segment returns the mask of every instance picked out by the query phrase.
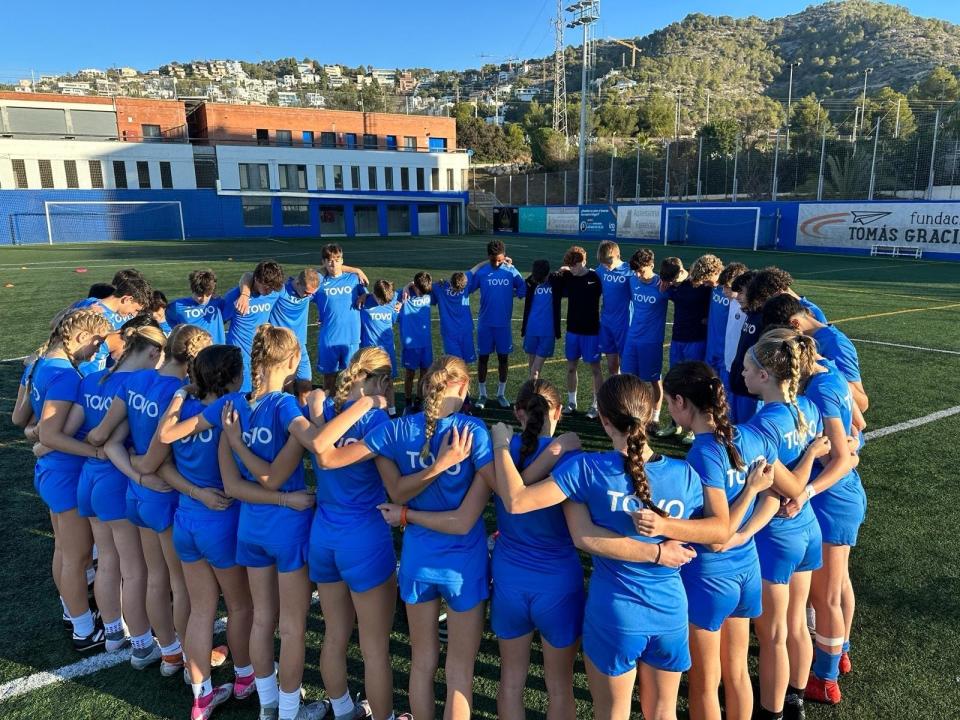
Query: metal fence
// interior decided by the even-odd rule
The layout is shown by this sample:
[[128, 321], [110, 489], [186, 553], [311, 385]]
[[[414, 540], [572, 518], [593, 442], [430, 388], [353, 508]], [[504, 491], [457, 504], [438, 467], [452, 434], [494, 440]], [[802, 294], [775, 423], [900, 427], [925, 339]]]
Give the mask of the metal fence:
[[[874, 128], [863, 128], [863, 134], [808, 136], [779, 132], [755, 140], [724, 143], [714, 139], [696, 138], [667, 141], [659, 145], [640, 145], [630, 149], [618, 148], [617, 154], [595, 148], [588, 156], [585, 197], [587, 204], [630, 200], [651, 201], [710, 201], [925, 199], [960, 199], [960, 121], [934, 112], [917, 119], [916, 126], [903, 134], [878, 122]], [[577, 204], [578, 173], [576, 168], [557, 172], [505, 175], [472, 174], [471, 189], [486, 191], [506, 205]]]

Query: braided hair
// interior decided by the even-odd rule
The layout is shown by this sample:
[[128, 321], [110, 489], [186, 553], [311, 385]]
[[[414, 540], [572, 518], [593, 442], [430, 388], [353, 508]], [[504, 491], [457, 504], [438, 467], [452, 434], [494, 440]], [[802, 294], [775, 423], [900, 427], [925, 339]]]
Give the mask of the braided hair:
[[164, 355], [167, 362], [174, 361], [186, 366], [188, 375], [191, 375], [190, 367], [199, 352], [212, 344], [212, 337], [207, 331], [194, 325], [179, 325], [174, 328], [167, 340], [164, 350]]
[[712, 368], [704, 362], [697, 361], [680, 363], [671, 368], [664, 378], [664, 391], [671, 396], [679, 396], [684, 398], [700, 411], [708, 414], [714, 425], [714, 437], [725, 449], [731, 466], [738, 470], [746, 470], [746, 464], [733, 441], [734, 428], [729, 420], [727, 400], [723, 384]]
[[798, 340], [799, 336], [795, 331], [776, 328], [764, 333], [749, 352], [751, 359], [774, 378], [780, 384], [787, 402], [795, 412], [795, 423], [798, 433], [805, 436], [809, 431], [809, 425], [797, 401], [799, 394], [805, 366], [809, 359], [810, 346]]
[[375, 377], [390, 380], [392, 373], [390, 357], [386, 351], [379, 347], [368, 347], [358, 350], [352, 357], [346, 369], [342, 371], [339, 375], [334, 396], [334, 410], [339, 413], [356, 383], [363, 382], [370, 377]]
[[116, 370], [120, 368], [128, 357], [132, 354], [151, 347], [161, 350], [165, 347], [167, 339], [163, 332], [155, 324], [128, 325], [121, 329], [121, 336], [124, 344], [122, 353], [115, 363], [101, 378], [99, 382], [103, 384]]
[[238, 347], [230, 345], [210, 345], [200, 350], [188, 365], [188, 373], [191, 383], [197, 388], [196, 397], [200, 399], [212, 394], [217, 397], [227, 394], [229, 386], [243, 378], [243, 366], [242, 353]]
[[287, 360], [300, 352], [299, 342], [293, 332], [286, 328], [277, 327], [267, 323], [262, 323], [257, 329], [252, 343], [250, 357], [252, 387], [249, 399], [253, 400], [261, 395], [265, 374], [267, 370]]
[[546, 379], [527, 380], [521, 387], [517, 396], [515, 406], [518, 411], [524, 411], [526, 418], [526, 422], [520, 436], [519, 466], [523, 467], [528, 459], [536, 452], [539, 444], [539, 438], [547, 421], [550, 412], [561, 405], [561, 395], [555, 386]]
[[637, 498], [648, 508], [660, 516], [666, 516], [665, 511], [654, 503], [645, 469], [643, 458], [643, 450], [646, 444], [646, 426], [651, 417], [654, 406], [652, 386], [633, 375], [624, 374], [609, 377], [603, 384], [597, 394], [597, 410], [616, 429], [626, 435], [626, 456], [624, 460], [624, 472], [631, 478]]
[[430, 457], [430, 442], [436, 430], [436, 426], [444, 397], [449, 384], [457, 382], [469, 382], [469, 373], [463, 360], [454, 356], [444, 355], [436, 360], [430, 367], [421, 381], [421, 390], [423, 398], [423, 411], [425, 422], [425, 439], [420, 455], [422, 461]]
[[78, 362], [74, 356], [73, 340], [78, 333], [86, 332], [92, 335], [105, 336], [112, 330], [109, 322], [102, 313], [84, 309], [65, 309], [57, 314], [53, 319], [51, 332], [48, 338], [34, 353], [35, 357], [26, 381], [26, 388], [29, 393], [32, 389], [33, 379], [37, 369], [40, 359], [52, 349], [62, 348], [71, 364], [76, 368]]

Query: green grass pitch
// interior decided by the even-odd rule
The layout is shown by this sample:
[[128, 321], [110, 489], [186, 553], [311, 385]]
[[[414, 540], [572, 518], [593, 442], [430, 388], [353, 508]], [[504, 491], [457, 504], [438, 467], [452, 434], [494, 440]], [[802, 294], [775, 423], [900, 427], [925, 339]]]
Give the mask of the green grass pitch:
[[[53, 543], [47, 513], [32, 487], [33, 458], [19, 431], [8, 422], [22, 365], [14, 359], [29, 353], [44, 340], [51, 315], [81, 297], [92, 282], [108, 281], [117, 268], [136, 266], [171, 299], [188, 294], [187, 273], [194, 268], [211, 267], [218, 273], [222, 293], [261, 258], [275, 258], [291, 273], [320, 262], [320, 239], [124, 243], [0, 248], [0, 360], [0, 385], [0, 480], [3, 581], [0, 585], [0, 716], [7, 718], [148, 718], [187, 717], [191, 698], [179, 678], [163, 679], [156, 670], [137, 674], [126, 664], [2, 699], [13, 681], [69, 665], [81, 659], [70, 649], [49, 569]], [[842, 682], [844, 701], [838, 708], [807, 707], [809, 718], [946, 718], [960, 708], [960, 569], [955, 558], [960, 522], [956, 469], [960, 463], [960, 414], [869, 441], [859, 467], [869, 499], [868, 518], [851, 560], [858, 601], [852, 653], [855, 671]], [[958, 265], [926, 261], [721, 250], [723, 261], [741, 260], [753, 268], [776, 264], [794, 274], [797, 290], [813, 299], [856, 343], [871, 404], [867, 430], [887, 427], [960, 405], [960, 342]], [[487, 237], [377, 238], [343, 240], [346, 262], [364, 268], [371, 281], [383, 277], [400, 285], [424, 268], [440, 278], [483, 259]], [[498, 659], [496, 639], [487, 632], [476, 663], [475, 712], [477, 718], [496, 718]], [[558, 266], [568, 239], [504, 237], [517, 267], [526, 274], [533, 259], [545, 257]], [[393, 636], [396, 707], [407, 709], [406, 688], [410, 657], [404, 612], [398, 610]], [[311, 697], [322, 696], [317, 653], [323, 636], [323, 619], [314, 607], [308, 626], [305, 686]], [[526, 699], [529, 718], [545, 718], [546, 700], [539, 649], [535, 644]], [[594, 448], [607, 442], [598, 424], [579, 417], [561, 422], [561, 429], [575, 429]], [[508, 395], [512, 397], [525, 374], [517, 321]], [[574, 685], [579, 717], [590, 717], [590, 698], [580, 661]], [[256, 700], [247, 705], [229, 703], [216, 713], [223, 719], [254, 717]], [[356, 643], [350, 649], [351, 690], [361, 691], [362, 665]], [[688, 264], [705, 249], [689, 247], [653, 248], [659, 257], [676, 253]], [[555, 360], [545, 367], [545, 376], [563, 387], [564, 364]], [[657, 450], [681, 456], [683, 447], [672, 441], [657, 441]], [[508, 418], [500, 409], [482, 413], [488, 422]], [[581, 406], [590, 379], [581, 369]], [[214, 674], [214, 682], [228, 679], [229, 665]], [[442, 668], [437, 679], [438, 699], [444, 695]], [[623, 242], [626, 258], [640, 245]], [[584, 243], [592, 256], [597, 243]]]

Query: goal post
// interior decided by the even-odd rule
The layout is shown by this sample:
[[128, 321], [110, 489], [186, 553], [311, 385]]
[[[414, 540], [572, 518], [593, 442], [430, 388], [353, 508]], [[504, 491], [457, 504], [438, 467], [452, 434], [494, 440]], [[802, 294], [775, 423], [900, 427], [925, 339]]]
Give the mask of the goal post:
[[770, 247], [776, 245], [776, 216], [763, 217], [761, 206], [697, 206], [668, 206], [665, 211], [664, 234], [664, 245], [675, 244], [687, 244], [705, 246], [748, 248], [755, 250], [764, 247]]
[[44, 201], [44, 213], [47, 241], [51, 245], [60, 242], [86, 242], [140, 240], [186, 239], [185, 226], [181, 201], [90, 201]]

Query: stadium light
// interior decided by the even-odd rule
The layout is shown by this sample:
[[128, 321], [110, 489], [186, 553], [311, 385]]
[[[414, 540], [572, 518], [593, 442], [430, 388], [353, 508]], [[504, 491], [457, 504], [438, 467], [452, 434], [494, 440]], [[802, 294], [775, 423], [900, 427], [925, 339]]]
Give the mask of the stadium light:
[[588, 81], [588, 67], [590, 63], [590, 26], [599, 19], [599, 0], [580, 0], [566, 8], [566, 12], [570, 13], [574, 16], [567, 25], [568, 28], [583, 27], [582, 53], [581, 96], [579, 142], [578, 177], [578, 205], [583, 205], [585, 197], [586, 144], [588, 101], [589, 86]]

